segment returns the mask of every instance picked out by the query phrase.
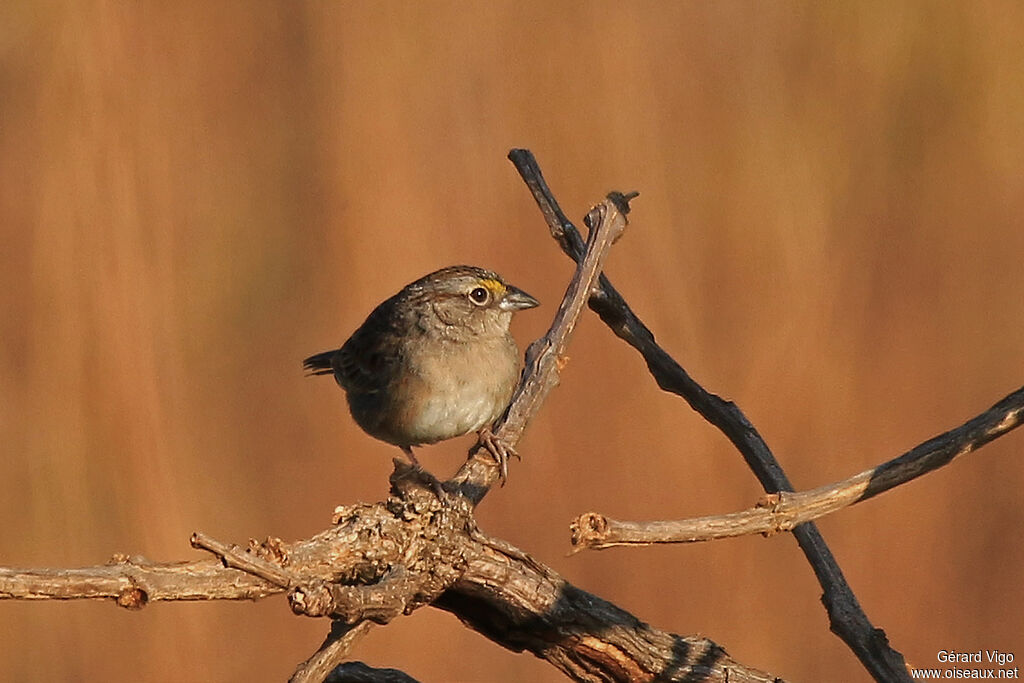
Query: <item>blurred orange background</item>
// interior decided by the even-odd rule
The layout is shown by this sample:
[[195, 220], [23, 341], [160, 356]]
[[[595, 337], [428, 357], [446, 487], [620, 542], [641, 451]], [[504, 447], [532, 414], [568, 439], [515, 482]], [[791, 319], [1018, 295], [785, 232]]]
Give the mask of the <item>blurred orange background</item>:
[[[397, 449], [370, 439], [356, 428], [333, 381], [302, 377], [303, 357], [339, 345], [377, 303], [414, 278], [446, 264], [470, 263], [493, 268], [544, 302], [513, 326], [522, 346], [545, 330], [572, 271], [506, 156], [512, 146], [532, 148], [566, 213], [578, 219], [610, 189], [639, 190], [630, 231], [612, 252], [606, 271], [661, 342], [700, 382], [743, 407], [800, 488], [814, 487], [873, 466], [987, 408], [1024, 381], [1024, 9], [1017, 3], [524, 2], [507, 3], [3, 3], [0, 24], [0, 566], [102, 565], [116, 551], [167, 561], [204, 557], [187, 545], [195, 529], [227, 541], [306, 537], [328, 525], [335, 504], [381, 500]], [[867, 680], [854, 657], [828, 629], [819, 588], [791, 536], [568, 555], [568, 521], [589, 509], [622, 519], [666, 519], [727, 512], [753, 504], [761, 490], [727, 441], [677, 398], [658, 391], [640, 358], [588, 312], [580, 324], [562, 381], [528, 431], [507, 487], [493, 492], [478, 510], [482, 528], [527, 550], [577, 583], [665, 630], [710, 636], [741, 661], [796, 681]], [[868, 615], [912, 664], [935, 667], [937, 650], [999, 649], [1024, 659], [1023, 434], [1015, 433], [921, 480], [823, 520], [820, 526]], [[0, 680], [283, 681], [327, 633], [327, 622], [293, 617], [281, 597], [257, 603], [155, 604], [133, 614], [106, 603], [0, 602]], [[560, 681], [562, 675], [540, 660], [502, 650], [440, 610], [424, 609], [371, 632], [353, 656], [428, 681]], [[472, 438], [420, 450], [424, 465], [442, 476], [455, 471]]]

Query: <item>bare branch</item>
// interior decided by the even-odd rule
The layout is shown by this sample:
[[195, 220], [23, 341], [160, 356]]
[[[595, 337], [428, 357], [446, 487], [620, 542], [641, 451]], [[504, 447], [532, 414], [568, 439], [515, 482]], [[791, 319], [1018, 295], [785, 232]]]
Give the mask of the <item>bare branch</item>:
[[802, 492], [769, 494], [750, 509], [729, 514], [674, 521], [636, 522], [614, 520], [597, 513], [585, 513], [572, 522], [572, 542], [576, 550], [605, 548], [626, 545], [646, 545], [662, 543], [690, 543], [759, 533], [766, 535], [792, 530], [796, 526], [866, 500], [941, 467], [1018, 427], [1024, 419], [1024, 386], [1009, 395], [988, 410], [958, 427], [933, 438], [894, 459], [841, 481]]
[[[662, 389], [682, 397], [703, 417], [722, 431], [736, 447], [768, 493], [793, 490], [787, 477], [761, 436], [737, 406], [705, 390], [666, 352], [655, 342], [654, 335], [633, 312], [603, 274], [588, 303], [612, 331], [642, 354], [652, 375]], [[814, 523], [805, 523], [792, 531], [824, 591], [822, 599], [829, 616], [831, 629], [843, 639], [875, 679], [881, 681], [910, 681], [903, 656], [889, 646], [884, 632], [874, 627], [864, 613], [829, 548]], [[543, 178], [539, 167], [530, 150], [514, 149], [508, 155], [530, 189], [548, 224], [552, 235], [567, 255], [579, 262], [582, 252], [582, 240], [577, 229], [565, 216]]]
[[160, 564], [136, 557], [117, 557], [109, 565], [70, 569], [26, 569], [0, 568], [0, 599], [114, 599], [125, 608], [139, 608], [151, 601], [228, 599], [233, 600], [254, 600], [279, 592], [279, 587], [235, 569], [226, 569], [219, 560], [206, 560], [193, 562]]

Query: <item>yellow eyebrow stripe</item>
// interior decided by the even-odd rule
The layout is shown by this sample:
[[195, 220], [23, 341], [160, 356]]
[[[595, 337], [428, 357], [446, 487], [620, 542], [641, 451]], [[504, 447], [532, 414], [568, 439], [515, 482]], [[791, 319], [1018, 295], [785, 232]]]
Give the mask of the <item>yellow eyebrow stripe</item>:
[[505, 294], [507, 290], [505, 285], [500, 281], [495, 279], [491, 279], [480, 279], [479, 284], [487, 289], [497, 296]]

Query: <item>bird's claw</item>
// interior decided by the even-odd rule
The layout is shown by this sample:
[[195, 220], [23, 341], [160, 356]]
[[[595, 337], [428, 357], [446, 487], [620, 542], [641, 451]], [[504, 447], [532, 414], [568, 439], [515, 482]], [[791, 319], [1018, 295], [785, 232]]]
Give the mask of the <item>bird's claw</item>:
[[423, 467], [413, 453], [412, 448], [408, 446], [400, 446], [401, 449], [409, 459], [411, 463], [409, 467], [409, 471], [406, 476], [413, 475], [417, 476], [422, 481], [426, 481], [431, 487], [439, 499], [444, 500], [447, 495], [440, 481], [432, 474]]
[[501, 485], [504, 486], [507, 480], [508, 474], [508, 461], [509, 457], [521, 458], [514, 448], [506, 443], [499, 437], [494, 434], [488, 426], [479, 433], [479, 443], [487, 449], [499, 466], [499, 473]]

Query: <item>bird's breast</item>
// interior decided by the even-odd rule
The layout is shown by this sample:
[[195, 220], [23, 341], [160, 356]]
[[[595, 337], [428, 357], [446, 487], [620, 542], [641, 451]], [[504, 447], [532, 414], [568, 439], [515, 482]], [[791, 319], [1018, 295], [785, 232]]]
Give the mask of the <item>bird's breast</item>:
[[418, 353], [407, 358], [405, 372], [400, 374], [393, 395], [399, 403], [395, 414], [400, 416], [402, 424], [394, 426], [404, 434], [410, 444], [432, 443], [476, 431], [489, 424], [501, 414], [507, 405], [519, 376], [519, 353], [510, 336], [491, 340], [476, 340], [471, 343], [440, 343], [424, 346]]

